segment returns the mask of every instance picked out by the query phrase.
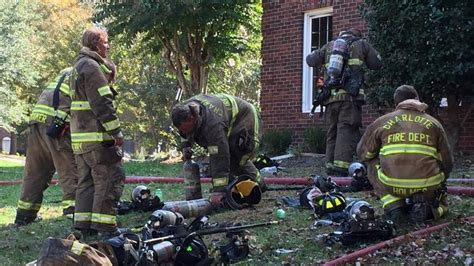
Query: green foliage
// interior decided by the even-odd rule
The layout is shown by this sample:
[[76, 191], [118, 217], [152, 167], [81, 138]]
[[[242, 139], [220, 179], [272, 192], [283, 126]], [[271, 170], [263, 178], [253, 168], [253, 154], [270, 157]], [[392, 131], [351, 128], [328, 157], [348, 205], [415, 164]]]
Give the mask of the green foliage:
[[260, 91], [261, 90], [260, 75], [261, 61], [259, 52], [248, 51], [240, 56], [236, 55], [228, 59], [228, 61], [213, 65], [210, 71], [209, 80], [209, 92], [214, 93], [225, 92], [237, 96], [258, 106]]
[[474, 2], [469, 0], [440, 0], [394, 1], [364, 0], [361, 9], [363, 18], [367, 21], [369, 32], [369, 38], [374, 47], [380, 52], [384, 65], [383, 69], [372, 73], [370, 79], [373, 85], [369, 95], [370, 101], [380, 106], [393, 106], [392, 98], [393, 92], [398, 85], [407, 84], [414, 85], [420, 95], [421, 100], [428, 103], [432, 108], [438, 106], [441, 98], [450, 95], [455, 95], [458, 101], [474, 96], [474, 89], [472, 75], [474, 68], [472, 42], [474, 38], [473, 22], [474, 16]]
[[283, 129], [281, 130], [269, 130], [264, 133], [263, 140], [263, 144], [261, 147], [262, 150], [270, 155], [280, 155], [286, 153], [292, 142], [292, 131], [289, 129]]
[[177, 86], [176, 81], [170, 74], [166, 68], [164, 62], [160, 56], [143, 49], [143, 35], [139, 35], [129, 44], [124, 35], [117, 35], [111, 42], [112, 47], [110, 57], [117, 63], [117, 80], [115, 85], [119, 93], [117, 101], [119, 114], [122, 125], [125, 130], [126, 136], [132, 138], [136, 143], [137, 150], [143, 147], [147, 149], [152, 149], [157, 147], [160, 143], [163, 145], [162, 149], [167, 150], [170, 145], [174, 145], [172, 134], [170, 130], [171, 123], [169, 117], [169, 112], [174, 102], [175, 92]]
[[315, 153], [324, 154], [326, 149], [326, 131], [325, 131], [319, 127], [313, 127], [306, 129], [303, 135], [305, 145], [309, 150], [311, 152]]
[[22, 97], [22, 92], [27, 88], [36, 86], [36, 82], [39, 76], [37, 69], [38, 63], [35, 59], [36, 46], [29, 40], [35, 34], [35, 28], [32, 26], [34, 21], [38, 19], [38, 15], [30, 10], [37, 5], [33, 3], [28, 4], [23, 1], [0, 1], [0, 42], [0, 126], [12, 131], [14, 130], [13, 125], [18, 124], [26, 120], [26, 115], [27, 105]]
[[186, 97], [206, 91], [210, 64], [218, 62], [226, 58], [232, 53], [239, 53], [251, 47], [255, 38], [244, 38], [241, 33], [243, 27], [247, 33], [259, 31], [259, 21], [262, 10], [260, 1], [241, 0], [233, 1], [204, 1], [171, 0], [159, 1], [146, 0], [144, 1], [114, 1], [100, 5], [100, 10], [95, 16], [97, 20], [106, 22], [112, 35], [125, 34], [126, 38], [131, 41], [139, 34], [143, 35], [147, 51], [160, 52], [166, 60], [169, 68], [176, 76], [179, 85]]
[[12, 131], [14, 130], [14, 126], [19, 125], [27, 120], [27, 115], [31, 105], [35, 103], [37, 96], [49, 81], [63, 68], [71, 65], [76, 54], [80, 47], [79, 40], [92, 11], [73, 0], [14, 1], [9, 0], [0, 2], [0, 51], [0, 126]]

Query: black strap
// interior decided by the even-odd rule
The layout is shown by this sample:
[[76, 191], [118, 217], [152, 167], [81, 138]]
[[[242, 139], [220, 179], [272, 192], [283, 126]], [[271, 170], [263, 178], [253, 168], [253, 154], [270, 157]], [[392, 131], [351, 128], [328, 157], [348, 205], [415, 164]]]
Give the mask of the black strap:
[[60, 88], [66, 77], [66, 76], [70, 75], [68, 73], [64, 73], [60, 78], [56, 86], [53, 97], [53, 107], [55, 111], [58, 109], [59, 103], [59, 94]]

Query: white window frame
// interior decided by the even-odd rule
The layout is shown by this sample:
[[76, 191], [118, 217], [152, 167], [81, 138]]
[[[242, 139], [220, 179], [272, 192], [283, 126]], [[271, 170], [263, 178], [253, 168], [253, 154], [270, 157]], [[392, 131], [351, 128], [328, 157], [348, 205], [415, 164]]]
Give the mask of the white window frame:
[[[329, 7], [326, 7], [306, 12], [304, 16], [304, 20], [303, 51], [302, 66], [303, 64], [302, 97], [302, 113], [308, 113], [311, 111], [313, 99], [313, 68], [308, 66], [306, 63], [306, 56], [311, 53], [311, 39], [312, 35], [311, 30], [311, 25], [312, 19], [321, 17], [332, 16], [333, 14], [333, 6]], [[319, 106], [316, 110], [316, 112], [319, 112]]]

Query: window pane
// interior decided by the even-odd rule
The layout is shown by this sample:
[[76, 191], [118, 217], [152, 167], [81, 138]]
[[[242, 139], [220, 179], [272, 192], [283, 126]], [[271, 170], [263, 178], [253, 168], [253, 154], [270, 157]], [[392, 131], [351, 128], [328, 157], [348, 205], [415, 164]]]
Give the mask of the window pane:
[[[311, 49], [312, 51], [320, 48], [327, 43], [332, 40], [332, 27], [333, 25], [332, 20], [332, 16], [321, 17], [313, 18], [311, 24], [311, 34], [312, 32], [311, 41]], [[324, 68], [320, 68], [318, 72], [313, 70], [313, 79], [312, 77], [313, 86], [311, 87], [317, 88], [316, 82], [325, 75], [323, 74]], [[318, 90], [313, 89], [313, 100]]]

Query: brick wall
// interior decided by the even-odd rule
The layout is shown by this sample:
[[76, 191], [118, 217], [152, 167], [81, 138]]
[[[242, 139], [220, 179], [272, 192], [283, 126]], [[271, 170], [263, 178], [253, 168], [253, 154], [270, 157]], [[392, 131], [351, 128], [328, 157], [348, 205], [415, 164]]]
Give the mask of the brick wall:
[[[302, 67], [304, 12], [328, 6], [333, 6], [333, 33], [337, 35], [339, 31], [352, 27], [356, 27], [362, 30], [366, 29], [364, 21], [360, 18], [357, 8], [363, 0], [335, 0], [331, 1], [299, 0], [263, 0], [262, 32], [263, 36], [262, 49], [262, 87], [260, 101], [265, 130], [288, 128], [294, 131], [293, 137], [296, 143], [300, 143], [304, 140], [302, 136], [305, 129], [314, 125], [323, 126], [320, 118], [309, 118], [308, 113], [302, 114]], [[474, 151], [474, 133], [474, 118], [472, 113], [466, 121], [465, 127], [461, 134], [460, 145], [464, 151]], [[364, 105], [363, 116], [364, 127], [381, 115], [376, 109]]]

